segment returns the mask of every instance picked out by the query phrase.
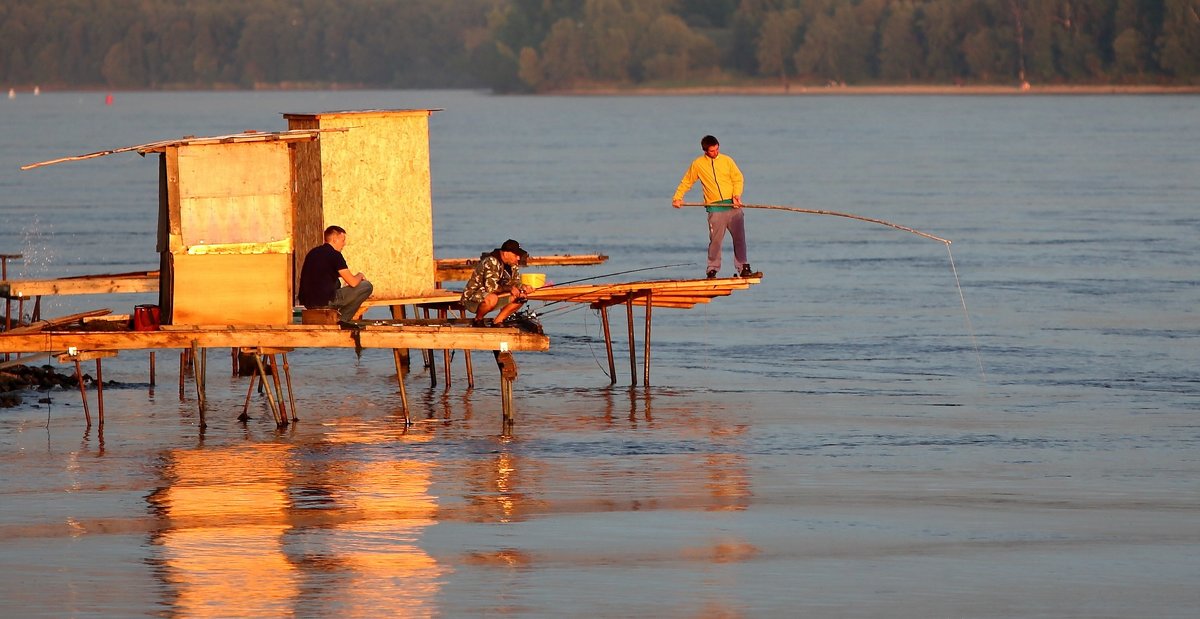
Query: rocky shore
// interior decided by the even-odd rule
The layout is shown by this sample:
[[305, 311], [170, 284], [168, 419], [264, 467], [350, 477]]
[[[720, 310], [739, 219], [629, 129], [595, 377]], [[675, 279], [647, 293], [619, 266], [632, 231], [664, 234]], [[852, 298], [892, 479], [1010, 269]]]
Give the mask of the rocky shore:
[[[22, 403], [24, 393], [31, 389], [35, 389], [39, 391], [48, 391], [56, 387], [75, 389], [79, 385], [74, 375], [67, 375], [57, 372], [52, 365], [34, 366], [18, 365], [0, 371], [0, 408], [7, 408], [16, 406]], [[95, 381], [86, 373], [83, 377], [85, 384]]]

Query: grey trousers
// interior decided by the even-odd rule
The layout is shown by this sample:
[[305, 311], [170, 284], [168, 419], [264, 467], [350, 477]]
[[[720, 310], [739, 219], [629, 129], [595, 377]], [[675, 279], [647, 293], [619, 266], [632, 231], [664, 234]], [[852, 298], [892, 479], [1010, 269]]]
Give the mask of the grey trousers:
[[357, 311], [374, 290], [371, 283], [365, 279], [353, 287], [342, 285], [335, 293], [329, 305], [339, 311], [339, 319], [344, 322], [351, 321]]
[[745, 238], [744, 223], [744, 210], [740, 208], [734, 208], [729, 210], [717, 211], [707, 213], [710, 240], [708, 248], [707, 261], [707, 269], [720, 272], [722, 244], [727, 230], [732, 237], [735, 263], [735, 271], [740, 271], [743, 266], [748, 263]]

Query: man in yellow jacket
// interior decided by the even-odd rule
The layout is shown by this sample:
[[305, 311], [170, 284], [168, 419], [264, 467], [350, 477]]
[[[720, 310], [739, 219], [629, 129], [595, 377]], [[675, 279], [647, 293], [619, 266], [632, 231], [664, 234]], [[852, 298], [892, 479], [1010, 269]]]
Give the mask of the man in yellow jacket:
[[705, 135], [701, 141], [703, 155], [694, 160], [684, 174], [674, 194], [672, 204], [676, 208], [681, 208], [683, 197], [698, 179], [701, 183], [706, 207], [710, 241], [708, 247], [706, 276], [710, 279], [715, 278], [721, 266], [721, 252], [724, 236], [728, 230], [733, 242], [735, 265], [735, 275], [742, 277], [761, 277], [762, 273], [753, 271], [748, 263], [744, 227], [744, 212], [741, 199], [744, 183], [743, 175], [731, 157], [721, 154], [718, 140], [713, 135]]

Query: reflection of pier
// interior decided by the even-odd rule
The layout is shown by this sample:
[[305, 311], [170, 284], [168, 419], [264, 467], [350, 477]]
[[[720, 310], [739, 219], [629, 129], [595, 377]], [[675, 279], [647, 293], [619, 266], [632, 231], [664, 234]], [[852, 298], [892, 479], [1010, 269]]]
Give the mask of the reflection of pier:
[[[445, 569], [418, 544], [423, 531], [435, 522], [438, 503], [429, 491], [434, 464], [414, 460], [349, 462], [324, 460], [324, 455], [289, 445], [254, 443], [240, 446], [169, 450], [163, 456], [160, 472], [163, 485], [147, 499], [160, 524], [153, 536], [158, 576], [169, 595], [167, 602], [173, 614], [192, 617], [239, 617], [307, 615], [328, 616], [366, 616], [396, 604], [407, 614], [432, 615]], [[325, 436], [331, 442], [369, 440], [362, 437], [343, 437], [334, 432]]]

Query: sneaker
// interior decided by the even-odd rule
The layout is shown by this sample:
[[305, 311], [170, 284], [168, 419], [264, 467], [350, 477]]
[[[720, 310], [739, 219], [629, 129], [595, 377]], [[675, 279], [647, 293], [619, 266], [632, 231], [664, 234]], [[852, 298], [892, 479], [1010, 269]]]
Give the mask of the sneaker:
[[708, 270], [706, 274], [707, 279], [715, 279], [716, 277], [717, 271], [715, 270]]
[[742, 278], [760, 278], [763, 276], [762, 272], [752, 271], [751, 267], [748, 263], [744, 264], [738, 276]]

